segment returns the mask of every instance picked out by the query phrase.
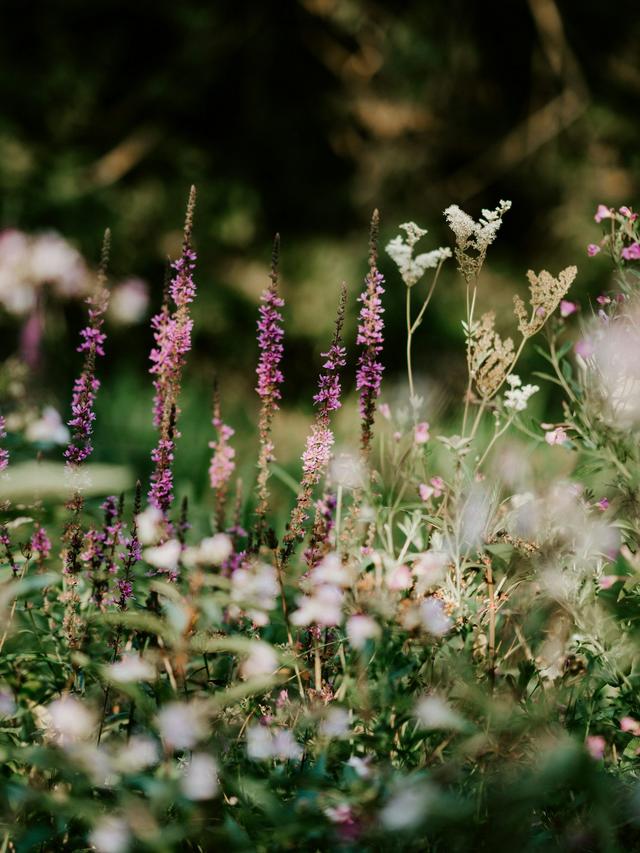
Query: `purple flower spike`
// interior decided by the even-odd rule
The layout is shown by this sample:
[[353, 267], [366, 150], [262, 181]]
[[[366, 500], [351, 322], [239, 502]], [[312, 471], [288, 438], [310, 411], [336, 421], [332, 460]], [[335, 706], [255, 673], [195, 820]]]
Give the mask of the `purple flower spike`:
[[373, 423], [377, 399], [379, 395], [384, 367], [378, 358], [383, 349], [384, 339], [383, 333], [384, 325], [381, 297], [384, 292], [384, 278], [377, 268], [377, 251], [376, 246], [379, 217], [376, 209], [372, 218], [370, 242], [369, 272], [365, 280], [365, 287], [359, 298], [361, 305], [356, 343], [364, 348], [358, 360], [356, 388], [360, 393], [359, 401], [361, 418], [361, 445], [364, 453], [369, 454]]
[[105, 313], [108, 306], [109, 296], [106, 286], [106, 275], [110, 246], [110, 231], [106, 230], [104, 239], [96, 293], [87, 298], [89, 323], [80, 333], [82, 340], [76, 351], [84, 354], [84, 363], [82, 373], [74, 382], [71, 407], [73, 417], [67, 422], [72, 434], [70, 443], [64, 453], [67, 466], [74, 469], [88, 459], [93, 450], [92, 442], [93, 424], [95, 420], [94, 403], [101, 384], [95, 375], [95, 366], [96, 356], [104, 356], [104, 343], [107, 335], [102, 331]]
[[[8, 466], [9, 462], [9, 451], [5, 448], [0, 448], [0, 472], [5, 470]], [[7, 435], [6, 430], [6, 423], [4, 417], [0, 415], [0, 439], [4, 439]]]

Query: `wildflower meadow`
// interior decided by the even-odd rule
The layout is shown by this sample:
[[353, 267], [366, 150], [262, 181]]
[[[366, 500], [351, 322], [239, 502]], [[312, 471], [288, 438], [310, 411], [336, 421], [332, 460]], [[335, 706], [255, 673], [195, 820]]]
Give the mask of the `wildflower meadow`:
[[[115, 292], [109, 266], [118, 249], [106, 232], [96, 274], [82, 271], [86, 318], [75, 353], [76, 376], [65, 417], [50, 409], [24, 427], [7, 396], [0, 420], [2, 485], [0, 620], [0, 850], [5, 851], [365, 851], [628, 851], [640, 849], [640, 664], [640, 450], [640, 220], [632, 208], [601, 205], [584, 226], [585, 248], [578, 265], [599, 264], [606, 286], [592, 304], [579, 304], [572, 292], [579, 267], [522, 269], [509, 325], [498, 324], [486, 276], [512, 204], [504, 200], [475, 218], [455, 204], [443, 211], [452, 245], [432, 247], [427, 230], [412, 222], [384, 228], [396, 236], [382, 243], [378, 210], [361, 242], [362, 282], [326, 281], [334, 329], [306, 369], [317, 376], [306, 440], [297, 449], [297, 477], [277, 465], [283, 442], [274, 428], [287, 392], [289, 310], [280, 288], [280, 237], [275, 235], [270, 267], [256, 310], [255, 420], [250, 431], [250, 480], [241, 478], [236, 432], [218, 380], [197, 406], [209, 437], [208, 490], [196, 508], [182, 495], [173, 470], [183, 449], [181, 391], [191, 366], [195, 305], [199, 297], [198, 210], [194, 188], [188, 198], [181, 250], [168, 269], [161, 308], [149, 320], [152, 443], [148, 448], [151, 474], [108, 494], [92, 458], [98, 401], [111, 390], [104, 369], [112, 355], [105, 317]], [[447, 415], [436, 415], [421, 390], [414, 351], [426, 314], [442, 297], [441, 270], [456, 268], [466, 299], [455, 322], [466, 371], [465, 389]], [[397, 304], [406, 317], [402, 393], [385, 393], [385, 312]], [[523, 374], [521, 355], [536, 350], [542, 369]], [[5, 366], [5, 386], [28, 381], [14, 364]], [[542, 389], [549, 390], [553, 419], [536, 406]], [[285, 511], [272, 500], [275, 483], [289, 494]], [[135, 311], [147, 310], [134, 282]], [[5, 235], [23, 252], [27, 237]], [[336, 417], [356, 441], [343, 442]], [[41, 275], [65, 286], [56, 270]]]

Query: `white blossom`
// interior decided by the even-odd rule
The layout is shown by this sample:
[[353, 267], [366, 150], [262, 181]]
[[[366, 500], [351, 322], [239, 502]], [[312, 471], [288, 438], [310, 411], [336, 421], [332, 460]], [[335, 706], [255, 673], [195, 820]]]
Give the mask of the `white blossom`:
[[219, 790], [218, 773], [218, 766], [214, 759], [206, 753], [194, 753], [185, 769], [181, 784], [182, 793], [188, 798], [195, 801], [208, 800], [216, 796]]
[[447, 247], [442, 247], [413, 257], [414, 246], [421, 237], [427, 234], [427, 231], [421, 228], [411, 221], [398, 226], [406, 232], [406, 238], [400, 235], [391, 240], [385, 250], [396, 264], [403, 280], [408, 287], [415, 285], [428, 269], [434, 269], [443, 261], [451, 256], [451, 250]]
[[510, 374], [507, 378], [507, 382], [511, 387], [505, 391], [504, 397], [505, 399], [504, 404], [505, 408], [511, 409], [517, 412], [524, 411], [527, 407], [529, 399], [539, 390], [539, 386], [530, 384], [522, 385], [520, 377], [514, 374]]
[[279, 663], [277, 655], [272, 646], [265, 642], [256, 640], [251, 643], [249, 654], [241, 666], [241, 672], [243, 677], [247, 679], [260, 676], [273, 674], [278, 668]]
[[156, 674], [155, 667], [146, 660], [138, 655], [131, 654], [127, 655], [123, 655], [122, 659], [110, 665], [107, 669], [108, 676], [115, 681], [126, 683], [151, 680], [155, 678]]
[[144, 559], [151, 565], [158, 569], [169, 571], [176, 571], [182, 548], [181, 543], [175, 539], [171, 539], [161, 545], [145, 549], [144, 554]]
[[452, 621], [445, 613], [443, 604], [438, 598], [431, 596], [424, 600], [421, 604], [419, 610], [422, 625], [426, 631], [436, 636], [441, 636], [448, 632], [452, 625]]
[[162, 708], [157, 716], [157, 724], [163, 740], [172, 747], [178, 749], [190, 749], [201, 739], [205, 736], [207, 729], [205, 716], [202, 708], [193, 702], [189, 703], [172, 702]]
[[442, 697], [435, 695], [430, 695], [424, 697], [418, 701], [415, 710], [416, 715], [423, 728], [431, 730], [441, 729], [442, 730], [462, 730], [466, 724], [464, 718], [449, 705]]
[[320, 725], [319, 730], [320, 734], [328, 738], [341, 738], [349, 734], [350, 729], [349, 722], [349, 714], [346, 709], [338, 706], [331, 706], [328, 710]]
[[84, 739], [92, 735], [95, 727], [95, 716], [92, 710], [79, 700], [71, 696], [66, 696], [49, 704], [46, 709], [45, 725], [47, 721], [53, 730], [58, 741], [63, 744]]
[[125, 820], [119, 817], [109, 815], [102, 818], [97, 822], [90, 834], [89, 839], [94, 848], [100, 853], [124, 853], [129, 847], [131, 838], [129, 829]]
[[250, 726], [247, 730], [247, 755], [253, 760], [265, 760], [276, 758], [282, 761], [291, 760], [299, 760], [302, 756], [302, 749], [293, 736], [292, 732], [287, 729], [278, 728], [274, 730], [258, 724]]
[[161, 510], [153, 506], [148, 506], [144, 511], [136, 516], [136, 522], [139, 541], [144, 545], [148, 545], [156, 543], [162, 534], [162, 526], [163, 516]]
[[45, 406], [40, 417], [28, 423], [25, 432], [26, 439], [31, 442], [39, 442], [51, 444], [66, 445], [69, 440], [69, 430], [63, 422], [60, 413], [54, 408], [50, 406]]
[[356, 614], [348, 618], [346, 625], [347, 636], [351, 645], [357, 649], [363, 649], [368, 639], [375, 639], [381, 635], [381, 629], [378, 623], [370, 616], [363, 614]]

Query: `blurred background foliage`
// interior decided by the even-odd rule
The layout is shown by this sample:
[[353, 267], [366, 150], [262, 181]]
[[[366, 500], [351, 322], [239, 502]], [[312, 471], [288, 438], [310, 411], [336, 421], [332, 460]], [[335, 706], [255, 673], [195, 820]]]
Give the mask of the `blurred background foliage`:
[[[483, 277], [482, 309], [496, 308], [503, 328], [509, 328], [513, 292], [526, 290], [527, 268], [556, 270], [577, 261], [581, 272], [574, 292], [587, 312], [590, 298], [608, 286], [607, 260], [586, 258], [586, 243], [599, 238], [592, 214], [596, 203], [633, 204], [639, 189], [640, 15], [634, 1], [573, 3], [568, 0], [451, 0], [446, 4], [373, 0], [218, 0], [214, 3], [105, 0], [0, 0], [0, 228], [36, 233], [53, 229], [72, 242], [94, 266], [105, 226], [113, 231], [112, 274], [115, 281], [135, 275], [150, 283], [152, 312], [160, 302], [166, 256], [177, 253], [188, 186], [196, 183], [199, 193], [195, 235], [199, 255], [195, 339], [185, 391], [178, 477], [197, 490], [205, 485], [211, 376], [219, 374], [227, 417], [236, 429], [241, 450], [254, 447], [255, 306], [265, 282], [273, 232], [282, 234], [282, 288], [287, 301], [286, 401], [279, 424], [281, 461], [295, 463], [302, 445], [319, 356], [330, 331], [340, 281], [347, 281], [352, 298], [347, 333], [352, 354], [357, 294], [365, 270], [368, 220], [374, 206], [382, 211], [382, 246], [408, 218], [431, 229], [425, 249], [452, 242], [440, 214], [446, 205], [457, 202], [475, 216], [504, 197], [514, 201]], [[98, 410], [96, 459], [144, 469], [152, 442], [148, 356], [151, 338], [147, 323], [111, 327]], [[464, 368], [461, 317], [462, 285], [450, 264], [415, 344], [415, 366], [427, 391], [427, 418], [461, 394]], [[83, 315], [82, 303], [47, 301], [40, 367], [26, 382], [25, 393], [38, 405], [53, 403], [66, 415], [71, 382], [79, 363], [73, 347]], [[387, 279], [387, 394], [404, 369], [404, 286], [386, 257], [382, 260]], [[2, 311], [2, 356], [18, 351], [21, 319]], [[353, 388], [353, 363], [347, 386]]]

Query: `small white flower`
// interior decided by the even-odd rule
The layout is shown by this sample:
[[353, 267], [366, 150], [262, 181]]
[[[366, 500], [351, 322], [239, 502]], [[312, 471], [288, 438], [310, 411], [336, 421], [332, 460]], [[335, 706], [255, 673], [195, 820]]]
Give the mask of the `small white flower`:
[[368, 639], [375, 639], [380, 636], [381, 632], [380, 626], [374, 619], [367, 615], [363, 614], [355, 614], [348, 619], [346, 625], [347, 636], [352, 646], [357, 649], [363, 649]]
[[[529, 399], [539, 390], [539, 386], [529, 384], [522, 386], [519, 377], [511, 375], [506, 379], [512, 387], [504, 393], [505, 398], [504, 406], [517, 412], [524, 411], [527, 407]], [[514, 380], [518, 380], [516, 384]]]
[[351, 756], [347, 762], [347, 766], [352, 767], [358, 776], [363, 779], [371, 778], [372, 772], [370, 765], [371, 760], [369, 756], [363, 758], [359, 756]]
[[99, 853], [122, 853], [129, 849], [131, 837], [127, 823], [121, 818], [114, 816], [105, 816], [98, 821], [90, 834], [89, 839], [91, 843]]
[[51, 725], [61, 744], [80, 740], [90, 737], [94, 730], [96, 721], [93, 711], [80, 701], [71, 696], [67, 696], [55, 701], [48, 705], [46, 709]]
[[114, 765], [116, 769], [123, 773], [135, 773], [140, 771], [157, 763], [159, 757], [158, 746], [156, 742], [149, 737], [141, 736], [133, 736], [123, 748], [118, 753], [114, 761]]
[[216, 796], [219, 789], [217, 764], [211, 756], [205, 753], [194, 753], [185, 769], [184, 775], [181, 781], [181, 788], [184, 795], [188, 798], [195, 801], [208, 800]]
[[233, 545], [229, 536], [224, 533], [218, 533], [211, 537], [205, 538], [200, 542], [199, 551], [199, 558], [201, 562], [217, 565], [221, 565], [224, 561], [228, 559], [233, 550]]
[[123, 656], [121, 660], [110, 665], [107, 669], [108, 676], [115, 681], [126, 683], [151, 680], [155, 678], [156, 674], [155, 668], [147, 661], [137, 655], [132, 654]]
[[172, 702], [161, 709], [157, 716], [158, 727], [162, 737], [171, 747], [178, 749], [190, 749], [201, 739], [206, 735], [207, 729], [205, 717], [202, 708], [193, 703]]
[[428, 809], [436, 794], [434, 788], [426, 782], [418, 784], [407, 784], [391, 797], [380, 813], [381, 821], [387, 830], [401, 830], [410, 828], [422, 822], [428, 813]]
[[175, 539], [171, 539], [161, 545], [145, 549], [144, 556], [145, 561], [156, 568], [168, 571], [176, 571], [182, 548], [181, 543]]
[[348, 735], [350, 730], [349, 721], [349, 714], [347, 710], [338, 706], [333, 706], [328, 709], [325, 717], [322, 721], [319, 728], [320, 734], [328, 738], [340, 738]]
[[144, 545], [150, 545], [156, 543], [162, 534], [162, 524], [163, 518], [161, 510], [153, 506], [148, 506], [143, 512], [137, 515], [136, 520], [139, 541]]
[[253, 760], [266, 760], [272, 758], [277, 758], [281, 760], [299, 760], [302, 756], [302, 749], [289, 730], [280, 728], [274, 731], [262, 725], [252, 725], [247, 730], [247, 755]]
[[247, 679], [264, 675], [270, 675], [277, 671], [279, 663], [277, 655], [272, 646], [265, 642], [256, 640], [252, 642], [249, 654], [245, 661], [241, 664], [241, 672], [243, 677]]
[[345, 588], [350, 588], [354, 580], [352, 569], [342, 563], [341, 557], [336, 553], [329, 553], [321, 561], [313, 570], [310, 577], [310, 583], [314, 586], [321, 584], [330, 584]]
[[419, 700], [416, 706], [415, 713], [423, 728], [431, 730], [460, 730], [464, 729], [466, 724], [464, 719], [460, 714], [450, 707], [448, 703], [442, 698], [436, 695], [426, 696]]
[[414, 246], [422, 236], [426, 235], [427, 231], [419, 227], [413, 221], [398, 226], [406, 232], [406, 239], [399, 235], [388, 243], [386, 250], [389, 255], [396, 264], [403, 280], [408, 287], [415, 285], [428, 269], [434, 269], [443, 261], [451, 256], [451, 249], [443, 247], [413, 257]]
[[451, 619], [446, 615], [442, 602], [433, 596], [426, 599], [421, 603], [419, 612], [422, 625], [426, 631], [436, 636], [441, 636], [448, 632], [452, 625]]
[[119, 323], [125, 325], [137, 323], [144, 318], [149, 301], [148, 284], [139, 278], [130, 278], [119, 283], [112, 290], [109, 305], [109, 317]]
[[63, 445], [67, 444], [69, 440], [69, 431], [63, 422], [60, 413], [50, 405], [43, 409], [41, 416], [37, 419], [28, 423], [25, 432], [26, 439], [30, 442], [42, 442], [42, 443]]
[[342, 623], [342, 605], [344, 593], [338, 586], [323, 584], [314, 590], [313, 595], [309, 596], [299, 596], [297, 600], [299, 607], [291, 616], [291, 622], [298, 626], [309, 625], [313, 623], [327, 627], [338, 625]]

